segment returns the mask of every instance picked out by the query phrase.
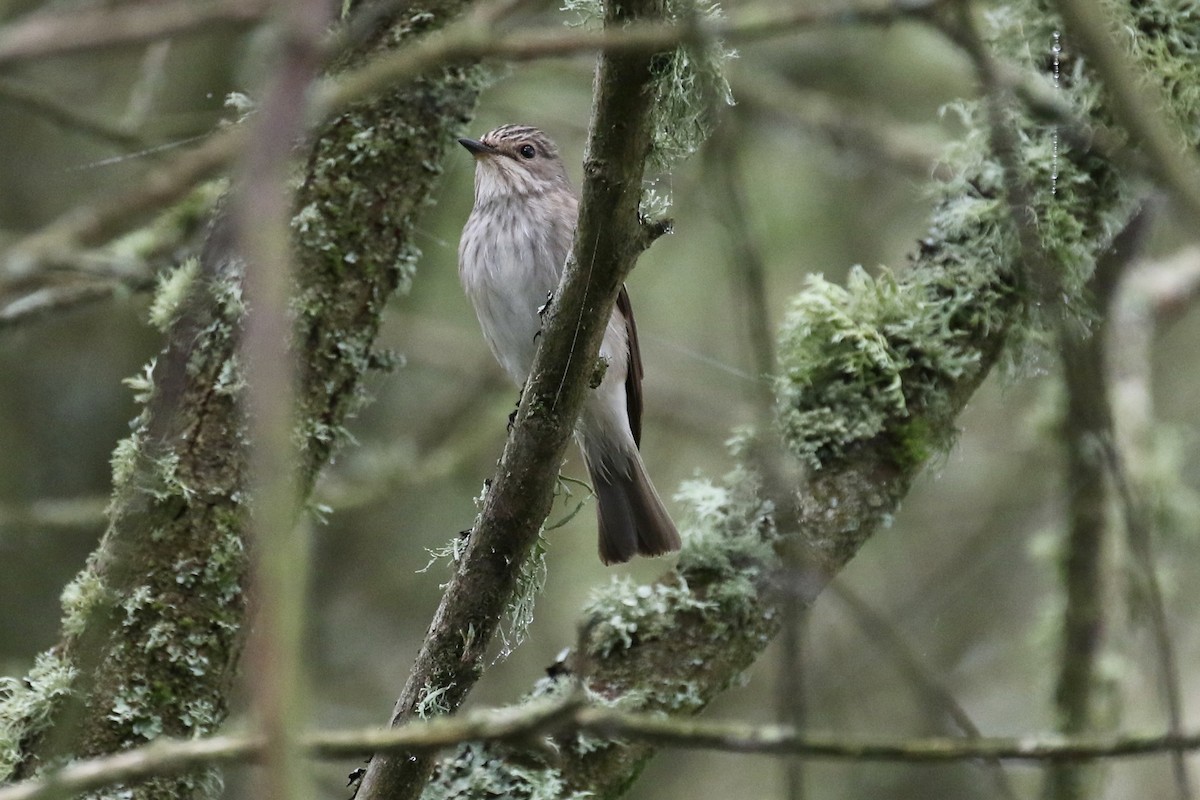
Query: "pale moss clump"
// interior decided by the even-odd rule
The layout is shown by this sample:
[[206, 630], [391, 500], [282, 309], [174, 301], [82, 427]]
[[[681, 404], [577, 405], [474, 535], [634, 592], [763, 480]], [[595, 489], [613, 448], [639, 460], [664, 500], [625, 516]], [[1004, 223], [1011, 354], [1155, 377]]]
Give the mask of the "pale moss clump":
[[[655, 59], [653, 92], [655, 101], [652, 107], [653, 133], [650, 163], [654, 169], [665, 170], [695, 153], [710, 134], [720, 107], [735, 103], [725, 72], [727, 62], [736, 56], [736, 51], [713, 39], [705, 39], [676, 49]], [[721, 19], [725, 15], [719, 4], [710, 0], [666, 0], [663, 15], [665, 20], [684, 26], [698, 25]], [[578, 25], [598, 22], [605, 17], [602, 0], [564, 0], [563, 9], [578, 15], [567, 24]]]
[[546, 559], [546, 541], [540, 533], [538, 539], [519, 570], [514, 595], [505, 608], [506, 623], [500, 627], [501, 647], [498, 659], [504, 660], [525, 640], [528, 629], [534, 619], [534, 610], [537, 598], [542, 593], [548, 574]]
[[33, 667], [24, 679], [0, 677], [0, 781], [7, 780], [22, 759], [22, 741], [46, 729], [50, 724], [53, 713], [59, 699], [70, 694], [76, 671], [69, 663], [53, 652], [44, 652], [37, 657]]
[[640, 585], [623, 576], [613, 578], [608, 585], [594, 591], [584, 609], [590, 631], [589, 640], [592, 653], [602, 657], [669, 634], [683, 624], [682, 615], [700, 615], [704, 620], [703, 627], [721, 638], [748, 623], [761, 609], [761, 587], [777, 561], [773, 547], [775, 532], [772, 504], [758, 497], [758, 482], [755, 476], [739, 466], [719, 484], [701, 478], [685, 483], [675, 498], [687, 507], [680, 526], [683, 545], [675, 575], [652, 584]]
[[60, 596], [60, 601], [63, 612], [62, 625], [63, 634], [67, 636], [76, 636], [83, 633], [92, 611], [103, 606], [105, 596], [103, 581], [90, 564], [65, 586]]
[[896, 462], [923, 461], [940, 442], [928, 436], [926, 427], [913, 422], [915, 410], [935, 413], [948, 411], [946, 385], [978, 367], [980, 355], [967, 328], [960, 329], [955, 318], [970, 299], [971, 286], [962, 286], [962, 295], [937, 298], [927, 283], [916, 278], [901, 282], [885, 271], [877, 280], [856, 267], [844, 288], [815, 276], [793, 302], [784, 322], [780, 339], [780, 373], [777, 382], [778, 420], [791, 452], [815, 469], [842, 457], [853, 446], [887, 433], [895, 437], [892, 450]]
[[177, 267], [160, 275], [157, 288], [149, 310], [149, 319], [152, 325], [161, 332], [165, 333], [174, 321], [178, 311], [191, 288], [199, 269], [199, 258], [192, 257], [186, 259]]
[[[710, 39], [701, 43], [678, 48], [666, 56], [659, 58], [655, 65], [655, 85], [656, 101], [652, 108], [654, 123], [654, 138], [651, 153], [651, 165], [663, 171], [694, 154], [707, 138], [714, 126], [718, 110], [721, 106], [734, 105], [734, 100], [725, 72], [727, 62], [736, 56], [736, 51], [727, 47], [720, 41]], [[710, 0], [666, 0], [666, 18], [684, 25], [720, 19], [724, 14], [719, 4]]]
[[[778, 419], [791, 450], [812, 468], [850, 458], [855, 447], [870, 442], [903, 469], [919, 463], [946, 446], [952, 435], [951, 417], [963, 399], [960, 391], [998, 359], [1019, 367], [1036, 363], [1061, 326], [1086, 327], [1093, 323], [1089, 304], [1082, 301], [1098, 255], [1107, 249], [1138, 203], [1141, 189], [1098, 155], [1071, 145], [1072, 140], [1050, 123], [1030, 118], [1023, 107], [1011, 103], [1002, 114], [1014, 141], [1010, 176], [992, 151], [989, 113], [981, 102], [953, 104], [968, 133], [943, 156], [954, 177], [932, 187], [935, 205], [929, 232], [911, 270], [896, 277], [884, 269], [875, 280], [856, 269], [844, 290], [816, 277], [794, 302], [781, 333]], [[1157, 12], [1164, 3], [1142, 3], [1134, 10], [1111, 7], [1137, 31], [1130, 50], [1149, 69], [1166, 71], [1168, 96], [1180, 102], [1171, 112], [1186, 119], [1196, 118], [1200, 60], [1186, 56], [1200, 39], [1200, 21]], [[1057, 21], [1043, 10], [1021, 0], [988, 10], [989, 40], [998, 52], [1026, 67], [1045, 72], [1053, 59]], [[1067, 43], [1060, 57], [1059, 99], [1082, 118], [1109, 123], [1102, 92]], [[1009, 200], [1015, 200], [1032, 235], [1034, 252], [1022, 252]], [[1188, 128], [1195, 143], [1197, 127]]]
[[520, 763], [498, 748], [475, 743], [461, 746], [452, 757], [443, 760], [437, 765], [432, 779], [421, 796], [423, 800], [450, 800], [454, 798], [477, 798], [494, 797], [509, 800], [582, 800], [592, 794], [579, 792], [568, 792], [566, 782], [561, 772], [553, 767], [538, 766], [530, 762]]
[[606, 657], [618, 650], [629, 649], [637, 642], [657, 638], [677, 625], [679, 614], [691, 611], [709, 611], [715, 608], [714, 604], [694, 594], [683, 578], [651, 584], [638, 584], [627, 576], [617, 576], [607, 585], [595, 591], [584, 606], [584, 613], [589, 622], [591, 649], [596, 656]]

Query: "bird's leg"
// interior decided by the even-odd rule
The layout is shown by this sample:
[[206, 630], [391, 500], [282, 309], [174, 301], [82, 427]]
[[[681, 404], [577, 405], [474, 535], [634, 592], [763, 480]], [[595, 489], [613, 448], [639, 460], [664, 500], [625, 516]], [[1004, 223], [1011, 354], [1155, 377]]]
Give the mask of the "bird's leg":
[[506, 431], [511, 434], [515, 422], [516, 416], [519, 410], [520, 403], [523, 396], [524, 386], [523, 384], [519, 391], [516, 405], [508, 417]]

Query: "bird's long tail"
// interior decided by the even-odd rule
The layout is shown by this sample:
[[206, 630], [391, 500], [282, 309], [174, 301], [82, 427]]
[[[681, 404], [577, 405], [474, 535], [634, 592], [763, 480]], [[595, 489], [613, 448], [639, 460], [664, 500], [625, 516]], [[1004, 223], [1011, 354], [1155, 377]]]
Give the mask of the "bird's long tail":
[[647, 474], [639, 454], [635, 450], [612, 459], [602, 468], [590, 458], [585, 458], [597, 499], [597, 512], [599, 532], [599, 556], [606, 565], [627, 562], [635, 555], [656, 556], [678, 550], [681, 545], [680, 536]]

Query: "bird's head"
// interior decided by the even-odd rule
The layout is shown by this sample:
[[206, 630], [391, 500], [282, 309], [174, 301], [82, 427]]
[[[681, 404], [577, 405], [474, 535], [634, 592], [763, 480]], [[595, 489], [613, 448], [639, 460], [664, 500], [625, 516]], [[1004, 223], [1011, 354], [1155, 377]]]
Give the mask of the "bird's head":
[[472, 153], [476, 162], [475, 184], [476, 202], [484, 202], [496, 196], [535, 194], [569, 188], [569, 182], [563, 162], [555, 145], [543, 132], [533, 127], [518, 125], [504, 125], [489, 132], [480, 139], [460, 138], [459, 143]]

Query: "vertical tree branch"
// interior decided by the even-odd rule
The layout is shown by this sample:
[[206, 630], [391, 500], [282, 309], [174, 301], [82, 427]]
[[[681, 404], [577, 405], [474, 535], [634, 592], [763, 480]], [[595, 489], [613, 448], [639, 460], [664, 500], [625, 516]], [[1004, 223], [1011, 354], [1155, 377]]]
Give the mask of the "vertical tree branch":
[[283, 35], [278, 60], [248, 140], [233, 206], [240, 252], [245, 259], [245, 291], [248, 307], [240, 353], [246, 374], [244, 402], [250, 446], [248, 472], [250, 539], [253, 565], [254, 623], [249, 643], [249, 682], [255, 714], [265, 742], [264, 765], [256, 795], [271, 800], [303, 800], [311, 794], [307, 766], [297, 746], [297, 736], [305, 727], [301, 652], [309, 554], [307, 524], [297, 521], [299, 490], [294, 439], [297, 370], [289, 305], [293, 286], [290, 221], [294, 206], [289, 184], [293, 146], [303, 133], [310, 86], [319, 73], [322, 57], [322, 41], [332, 6], [328, 0], [279, 0], [274, 11]]
[[[1112, 419], [1104, 367], [1105, 338], [1110, 307], [1116, 285], [1137, 254], [1149, 226], [1147, 212], [1143, 209], [1132, 218], [1108, 251], [1099, 258], [1086, 300], [1097, 321], [1089, 330], [1063, 325], [1060, 330], [1061, 352], [1066, 398], [1061, 427], [1066, 455], [1067, 532], [1059, 561], [1065, 594], [1062, 624], [1061, 658], [1054, 699], [1059, 732], [1069, 736], [1092, 732], [1095, 726], [1099, 701], [1096, 674], [1107, 616], [1104, 561], [1109, 525], [1106, 444], [1112, 437]], [[1086, 763], [1052, 765], [1046, 773], [1045, 796], [1057, 800], [1078, 800], [1087, 796], [1088, 769]]]

